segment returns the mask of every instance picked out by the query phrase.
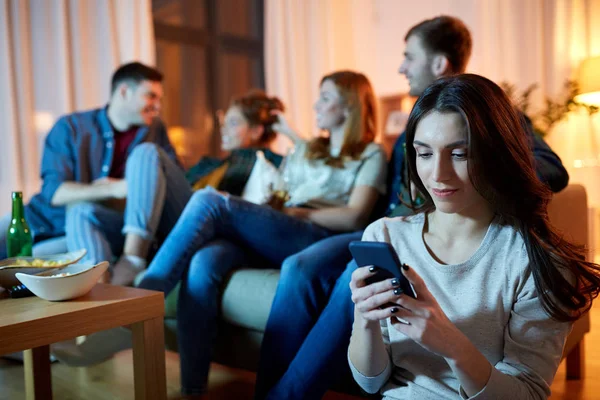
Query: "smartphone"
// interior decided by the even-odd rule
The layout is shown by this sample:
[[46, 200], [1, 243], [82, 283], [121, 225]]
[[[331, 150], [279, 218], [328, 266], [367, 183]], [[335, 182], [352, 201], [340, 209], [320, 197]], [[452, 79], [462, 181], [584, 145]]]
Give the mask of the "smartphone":
[[416, 298], [414, 289], [410, 283], [401, 272], [401, 263], [396, 252], [390, 244], [385, 242], [354, 241], [349, 244], [349, 249], [354, 259], [359, 267], [370, 266], [376, 266], [376, 274], [364, 281], [369, 284], [387, 279], [397, 278], [400, 283], [400, 287], [406, 295]]

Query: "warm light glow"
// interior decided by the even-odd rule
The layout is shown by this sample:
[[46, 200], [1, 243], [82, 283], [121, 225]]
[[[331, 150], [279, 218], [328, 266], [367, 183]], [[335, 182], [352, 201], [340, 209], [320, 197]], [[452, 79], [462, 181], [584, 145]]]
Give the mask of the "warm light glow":
[[573, 164], [574, 168], [581, 168], [596, 167], [600, 165], [599, 159], [590, 158], [588, 159], [578, 159], [574, 160]]
[[197, 163], [200, 157], [206, 153], [206, 140], [201, 136], [203, 135], [196, 134], [189, 128], [181, 126], [170, 126], [167, 131], [169, 139], [175, 151], [180, 162], [183, 166], [186, 169]]
[[591, 105], [600, 105], [600, 91], [596, 91], [596, 92], [585, 93], [575, 96], [575, 100], [580, 103], [583, 103]]
[[574, 97], [577, 102], [593, 105], [600, 105], [600, 56], [596, 56], [585, 60], [580, 67], [578, 77], [578, 81], [580, 94]]
[[172, 144], [175, 148], [183, 146], [183, 142], [185, 138], [185, 131], [183, 127], [179, 126], [173, 126], [168, 128], [168, 136]]
[[54, 124], [55, 119], [52, 113], [47, 111], [34, 111], [34, 124], [35, 130], [39, 133], [45, 134], [48, 133]]
[[186, 148], [186, 133], [184, 128], [180, 126], [173, 126], [169, 127], [167, 131], [169, 139], [177, 155], [180, 159], [187, 156], [189, 149]]

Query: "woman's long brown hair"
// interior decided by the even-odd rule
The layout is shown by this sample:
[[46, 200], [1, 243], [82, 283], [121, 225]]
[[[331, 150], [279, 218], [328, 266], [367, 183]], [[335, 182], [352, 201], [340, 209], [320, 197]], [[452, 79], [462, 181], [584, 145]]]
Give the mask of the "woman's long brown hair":
[[468, 133], [468, 170], [473, 186], [503, 220], [518, 230], [523, 237], [536, 287], [544, 308], [551, 317], [559, 321], [574, 321], [591, 307], [592, 300], [600, 293], [600, 267], [596, 264], [586, 261], [584, 248], [568, 241], [549, 223], [547, 209], [552, 193], [536, 176], [533, 158], [524, 126], [525, 122], [501, 88], [491, 81], [478, 75], [464, 74], [438, 80], [423, 93], [417, 101], [410, 115], [406, 131], [406, 145], [410, 181], [414, 182], [425, 199], [425, 203], [418, 211], [426, 212], [434, 209], [434, 204], [416, 172], [416, 153], [413, 144], [416, 128], [423, 117], [432, 112], [461, 114], [466, 124]]

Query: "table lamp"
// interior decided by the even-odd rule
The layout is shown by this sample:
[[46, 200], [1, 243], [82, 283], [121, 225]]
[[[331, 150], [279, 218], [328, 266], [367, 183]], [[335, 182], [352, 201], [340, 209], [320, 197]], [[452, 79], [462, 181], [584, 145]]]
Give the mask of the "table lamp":
[[596, 57], [591, 57], [583, 61], [580, 67], [578, 75], [579, 94], [573, 99], [577, 102], [592, 105], [600, 105], [600, 56], [594, 56]]

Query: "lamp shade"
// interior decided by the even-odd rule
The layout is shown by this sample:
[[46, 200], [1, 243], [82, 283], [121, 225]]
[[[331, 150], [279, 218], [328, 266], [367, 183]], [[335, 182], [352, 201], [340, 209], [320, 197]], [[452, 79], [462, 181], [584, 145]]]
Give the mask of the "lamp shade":
[[575, 101], [582, 103], [593, 105], [600, 105], [600, 56], [596, 56], [584, 60], [580, 67], [578, 76], [579, 94], [575, 97]]

